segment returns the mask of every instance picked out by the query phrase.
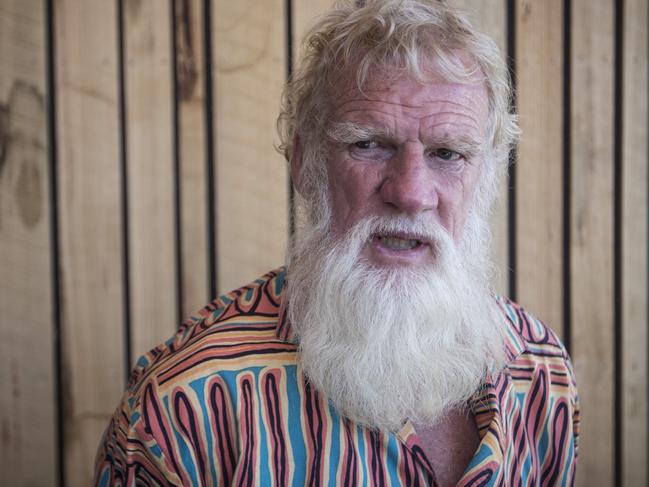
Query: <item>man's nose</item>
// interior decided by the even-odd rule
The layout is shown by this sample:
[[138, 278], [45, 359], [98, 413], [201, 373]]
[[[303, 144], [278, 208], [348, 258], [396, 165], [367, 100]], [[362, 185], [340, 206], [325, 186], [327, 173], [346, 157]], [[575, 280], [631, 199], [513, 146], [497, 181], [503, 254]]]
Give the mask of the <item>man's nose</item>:
[[380, 188], [380, 192], [383, 202], [408, 215], [413, 215], [437, 208], [439, 198], [436, 178], [431, 167], [428, 166], [422, 147], [415, 148], [402, 148], [388, 165], [385, 177]]

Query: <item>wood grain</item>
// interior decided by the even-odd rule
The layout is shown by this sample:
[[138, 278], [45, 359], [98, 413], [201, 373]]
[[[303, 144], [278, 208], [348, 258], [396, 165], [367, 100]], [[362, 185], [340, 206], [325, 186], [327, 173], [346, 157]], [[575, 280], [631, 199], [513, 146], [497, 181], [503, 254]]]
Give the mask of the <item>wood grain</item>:
[[518, 147], [516, 206], [517, 297], [523, 305], [563, 337], [563, 288], [562, 284], [563, 194], [563, 109], [563, 87], [562, 2], [558, 0], [539, 2], [531, 0], [519, 0], [516, 4], [516, 32], [517, 106], [523, 135]]
[[177, 326], [176, 261], [174, 207], [174, 177], [172, 137], [172, 102], [171, 29], [170, 8], [163, 8], [157, 0], [126, 0], [124, 4], [123, 18], [124, 32], [126, 99], [126, 130], [127, 152], [129, 267], [131, 315], [131, 364], [139, 356], [170, 337]]
[[[509, 196], [508, 191], [508, 179], [506, 175], [499, 184], [499, 196], [494, 205], [491, 220], [491, 228], [493, 236], [491, 254], [496, 271], [493, 281], [494, 290], [500, 294], [505, 295], [509, 293], [509, 253], [508, 236], [509, 232], [508, 217]], [[474, 26], [491, 37], [497, 44], [504, 58], [506, 57], [507, 22], [506, 15], [506, 0], [459, 0], [453, 4], [467, 11], [470, 19]]]
[[212, 28], [213, 35], [215, 114], [216, 118], [215, 137], [216, 155], [218, 288], [221, 293], [240, 286], [283, 263], [288, 231], [288, 190], [287, 167], [284, 159], [273, 149], [278, 139], [274, 136], [282, 86], [285, 79], [285, 26], [284, 1], [270, 0], [261, 3], [249, 0], [238, 2], [218, 1], [213, 5]]
[[293, 56], [294, 61], [299, 58], [300, 44], [303, 40], [305, 35], [315, 22], [318, 16], [330, 9], [335, 2], [332, 0], [306, 0], [302, 1], [293, 1], [293, 45], [294, 49]]
[[614, 484], [613, 367], [613, 204], [613, 40], [613, 3], [606, 0], [575, 0], [572, 5], [571, 86], [571, 225], [570, 235], [572, 306], [571, 313], [572, 351], [582, 406], [578, 485], [610, 485]]
[[[50, 207], [45, 75], [45, 7], [41, 0], [0, 1], [0, 266], [0, 447], [0, 485], [52, 485], [57, 476], [56, 408], [62, 407], [66, 485], [89, 485], [96, 446], [122, 391], [125, 374], [123, 236], [119, 123], [116, 2], [55, 0], [56, 124], [62, 334], [63, 404], [55, 405]], [[285, 74], [285, 1], [212, 2], [212, 38], [215, 132], [206, 134], [203, 89], [202, 0], [175, 0], [176, 33], [170, 38], [169, 3], [125, 0], [125, 25], [131, 282], [135, 353], [168, 335], [176, 324], [173, 251], [172, 160], [170, 46], [175, 42], [177, 61], [183, 315], [192, 313], [208, 299], [205, 137], [215, 137], [219, 291], [229, 290], [282, 263], [287, 229], [287, 183], [285, 162], [272, 148], [281, 87]], [[517, 0], [518, 106], [524, 131], [518, 161], [517, 238], [519, 296], [524, 305], [557, 329], [560, 322], [560, 251], [561, 198], [570, 198], [571, 339], [582, 404], [582, 433], [577, 481], [580, 486], [614, 484], [613, 365], [613, 74], [613, 2], [606, 0], [572, 1], [571, 194], [561, 195], [561, 48], [558, 40], [563, 21], [560, 3]], [[622, 385], [622, 485], [647, 485], [647, 209], [647, 1], [627, 0], [624, 4], [622, 199]], [[475, 23], [505, 45], [505, 0], [460, 0], [456, 4], [470, 9]], [[497, 288], [507, 291], [506, 199], [496, 208], [496, 260], [503, 270]], [[293, 1], [294, 35], [298, 39], [329, 0]]]
[[53, 317], [50, 218], [50, 171], [48, 163], [48, 143], [46, 131], [45, 54], [45, 31], [44, 6], [40, 0], [0, 2], [0, 275], [0, 388], [0, 485], [54, 485], [57, 477], [57, 444], [55, 426], [56, 413], [53, 362]]
[[123, 390], [125, 373], [124, 329], [123, 316], [122, 234], [118, 114], [117, 32], [115, 2], [58, 0], [55, 5], [57, 59], [56, 78], [58, 108], [57, 112], [58, 166], [61, 257], [61, 297], [62, 325], [65, 471], [68, 486], [90, 485], [94, 457], [101, 434], [106, 426]]
[[649, 266], [647, 259], [648, 235], [648, 163], [649, 149], [647, 139], [648, 104], [647, 96], [648, 76], [647, 27], [648, 9], [646, 0], [627, 0], [625, 4], [624, 21], [623, 95], [622, 186], [622, 385], [622, 485], [647, 485], [649, 481], [647, 469], [648, 448], [647, 441], [647, 399], [648, 395], [647, 360], [648, 327], [647, 302], [649, 294], [647, 273]]
[[208, 302], [208, 280], [210, 275], [208, 262], [207, 213], [206, 137], [204, 96], [204, 79], [203, 18], [202, 3], [198, 0], [174, 0], [174, 9], [176, 29], [175, 36], [177, 93], [178, 139], [180, 202], [180, 252], [182, 264], [181, 277], [182, 298], [181, 307], [181, 318], [185, 319]]

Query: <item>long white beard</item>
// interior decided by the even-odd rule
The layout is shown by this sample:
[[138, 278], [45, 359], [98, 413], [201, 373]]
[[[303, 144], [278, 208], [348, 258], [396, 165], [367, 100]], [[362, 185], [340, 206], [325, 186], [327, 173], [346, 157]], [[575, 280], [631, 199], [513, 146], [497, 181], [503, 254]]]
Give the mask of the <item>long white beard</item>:
[[[406, 219], [372, 218], [361, 222], [342, 240], [336, 241], [329, 236], [328, 225], [316, 226], [302, 235], [289, 252], [288, 284], [289, 318], [299, 340], [299, 360], [309, 382], [330, 400], [339, 412], [350, 419], [373, 428], [394, 432], [400, 429], [405, 419], [420, 423], [432, 424], [451, 407], [463, 405], [480, 386], [487, 372], [499, 370], [504, 362], [501, 316], [489, 288], [482, 258], [468, 254], [480, 247], [478, 221], [468, 233], [469, 242], [457, 249], [451, 238], [443, 228]], [[432, 264], [424, 268], [389, 268], [374, 266], [358, 256], [373, 233], [405, 231], [425, 235], [434, 243]]]

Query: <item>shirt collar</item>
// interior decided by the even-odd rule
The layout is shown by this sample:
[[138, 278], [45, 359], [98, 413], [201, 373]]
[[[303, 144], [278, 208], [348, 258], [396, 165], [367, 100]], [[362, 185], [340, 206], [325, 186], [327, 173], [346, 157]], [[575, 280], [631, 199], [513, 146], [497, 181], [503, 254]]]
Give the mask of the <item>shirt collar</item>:
[[278, 315], [278, 319], [276, 331], [276, 336], [281, 340], [285, 342], [294, 343], [297, 341], [288, 316], [288, 298], [285, 291], [286, 287], [286, 267], [282, 267], [278, 275], [278, 283], [281, 287], [280, 292], [280, 305]]
[[506, 355], [508, 363], [514, 360], [525, 351], [526, 347], [522, 337], [518, 332], [519, 327], [519, 318], [516, 309], [512, 306], [512, 302], [506, 298], [501, 296], [496, 296], [496, 301], [505, 319], [503, 326], [503, 335]]

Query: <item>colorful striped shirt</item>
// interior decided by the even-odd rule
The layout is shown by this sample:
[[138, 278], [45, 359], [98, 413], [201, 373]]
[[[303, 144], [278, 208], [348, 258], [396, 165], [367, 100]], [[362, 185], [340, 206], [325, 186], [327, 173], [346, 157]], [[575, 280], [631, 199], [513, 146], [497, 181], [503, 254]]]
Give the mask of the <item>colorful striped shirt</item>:
[[[408, 422], [396, 435], [370, 430], [340, 416], [333, 406], [306, 381], [297, 359], [297, 350], [286, 314], [286, 301], [281, 299], [286, 270], [279, 269], [240, 289], [221, 296], [181, 326], [173, 338], [140, 358], [129, 382], [129, 386], [104, 435], [96, 458], [95, 485], [174, 485], [197, 486], [220, 485], [332, 486], [383, 485], [435, 485], [434, 475], [413, 425]], [[574, 483], [579, 417], [574, 373], [564, 347], [553, 332], [510, 300], [498, 298], [506, 331], [507, 367], [487, 380], [469, 403], [482, 439], [458, 486], [517, 485], [568, 485]]]

